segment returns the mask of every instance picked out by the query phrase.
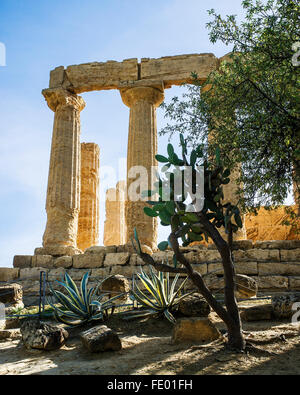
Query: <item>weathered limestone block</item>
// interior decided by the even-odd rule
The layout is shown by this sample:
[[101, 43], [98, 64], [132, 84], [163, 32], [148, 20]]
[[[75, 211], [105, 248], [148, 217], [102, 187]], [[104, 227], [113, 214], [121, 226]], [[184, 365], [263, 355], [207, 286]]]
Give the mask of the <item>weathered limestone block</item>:
[[289, 279], [289, 289], [295, 291], [293, 290], [297, 291], [300, 291], [300, 276], [290, 276]]
[[[92, 272], [92, 270], [90, 270], [82, 268], [79, 269], [73, 268], [67, 271], [70, 276], [74, 281], [78, 281], [80, 282], [86, 272]], [[101, 270], [99, 269], [92, 269], [95, 270]]]
[[20, 330], [21, 328], [22, 339], [26, 348], [40, 349], [49, 351], [58, 349], [62, 347], [68, 337], [68, 332], [63, 328], [48, 324], [40, 322], [36, 319], [27, 319], [22, 321]]
[[217, 262], [219, 263], [209, 263], [207, 266], [207, 273], [221, 274], [225, 273], [224, 272], [223, 266], [221, 262]]
[[13, 280], [18, 279], [19, 275], [19, 268], [0, 268], [0, 282], [9, 282]]
[[88, 330], [81, 333], [80, 336], [82, 343], [91, 353], [95, 353], [107, 351], [118, 351], [122, 349], [121, 341], [115, 331], [111, 329], [104, 325], [100, 325], [92, 328]]
[[281, 261], [286, 262], [290, 261], [295, 262], [300, 262], [300, 248], [296, 248], [298, 249], [286, 250], [280, 250]]
[[110, 275], [110, 272], [111, 268], [109, 267], [104, 267], [102, 268], [92, 269], [91, 273], [91, 277], [93, 278], [97, 278], [102, 279]]
[[239, 298], [249, 298], [253, 297], [257, 295], [258, 287], [258, 285], [255, 279], [249, 276], [237, 274], [236, 277], [236, 287], [237, 285], [236, 296]]
[[134, 57], [133, 59], [127, 59], [121, 62], [114, 61], [100, 62], [95, 62], [77, 65], [68, 66], [65, 72], [68, 79], [71, 85], [70, 89], [75, 93], [79, 93], [97, 90], [118, 89], [120, 84], [127, 81], [134, 81], [138, 80], [138, 61]]
[[12, 340], [19, 339], [21, 338], [21, 334], [19, 329], [6, 329], [4, 330], [0, 330], [0, 340], [10, 339]]
[[4, 304], [9, 304], [13, 303], [13, 304], [17, 303], [22, 300], [23, 295], [22, 286], [18, 284], [14, 283], [10, 284], [8, 284], [0, 285], [0, 302]]
[[20, 284], [22, 285], [23, 291], [23, 295], [24, 297], [30, 295], [36, 295], [36, 296], [38, 300], [40, 287], [40, 282], [37, 278], [32, 280], [27, 278], [20, 280]]
[[235, 250], [245, 250], [252, 249], [253, 247], [253, 241], [251, 240], [234, 240], [232, 246], [234, 251]]
[[173, 56], [164, 57], [157, 59], [141, 58], [141, 79], [158, 80], [163, 80], [166, 89], [174, 85], [180, 85], [183, 83], [191, 83], [192, 81], [191, 73], [195, 72], [200, 80], [204, 82], [210, 73], [218, 68], [218, 59], [212, 54], [197, 54]]
[[93, 246], [85, 250], [85, 254], [91, 254], [116, 253], [117, 251], [117, 246], [111, 245], [113, 246]]
[[214, 325], [210, 319], [205, 317], [192, 317], [186, 318], [178, 319], [175, 324], [173, 330], [172, 339], [173, 343], [188, 342], [197, 342], [212, 341], [217, 339], [222, 336], [219, 331]]
[[200, 250], [198, 254], [199, 263], [200, 262], [208, 262], [206, 263], [215, 262], [219, 262], [221, 258], [220, 253], [216, 250]]
[[40, 267], [35, 267], [33, 268], [28, 268], [20, 269], [19, 279], [22, 281], [23, 280], [29, 279], [34, 280], [39, 280], [40, 278], [40, 272], [42, 272], [42, 271], [46, 273], [50, 270], [49, 269]]
[[241, 320], [249, 322], [254, 321], [271, 320], [273, 317], [273, 309], [271, 304], [262, 304], [264, 305], [253, 306], [245, 308], [241, 313]]
[[104, 259], [106, 254], [102, 253], [104, 254], [85, 254], [77, 255], [73, 257], [73, 268], [81, 269], [84, 268], [99, 268], [103, 266]]
[[129, 282], [125, 277], [119, 274], [108, 278], [102, 283], [101, 290], [108, 293], [111, 297], [113, 297], [124, 293], [124, 295], [116, 300], [115, 302], [116, 304], [120, 304], [120, 302], [123, 302], [127, 301], [128, 295], [130, 289]]
[[14, 255], [13, 266], [15, 268], [24, 268], [31, 267], [32, 257], [33, 256], [16, 255], [15, 257]]
[[62, 268], [58, 268], [50, 270], [49, 269], [48, 275], [48, 279], [51, 281], [59, 280], [61, 281], [63, 279], [66, 272], [65, 268], [60, 267]]
[[61, 256], [63, 257], [56, 258], [53, 263], [53, 266], [56, 268], [65, 268], [67, 269], [72, 267], [73, 263], [72, 257], [70, 256]]
[[145, 263], [137, 254], [133, 254], [130, 256], [130, 260], [129, 265], [132, 266], [144, 266], [145, 264]]
[[171, 251], [164, 251], [166, 252], [160, 251], [158, 251], [152, 254], [152, 256], [153, 260], [157, 263], [164, 263], [162, 262], [169, 263], [169, 265], [172, 261], [174, 253]]
[[210, 313], [211, 310], [209, 305], [205, 300], [200, 294], [195, 294], [188, 296], [182, 300], [180, 302], [178, 306], [178, 311], [182, 314], [187, 317], [207, 317]]
[[104, 264], [104, 266], [125, 265], [128, 263], [129, 263], [130, 255], [131, 254], [124, 252], [126, 253], [110, 253], [106, 254]]
[[[134, 228], [138, 228], [141, 243], [146, 245], [154, 251], [157, 247], [157, 219], [146, 216], [143, 210], [145, 206], [145, 201], [141, 201], [139, 194], [144, 190], [152, 189], [153, 177], [152, 173], [157, 165], [155, 157], [157, 153], [157, 138], [156, 109], [162, 102], [164, 98], [163, 88], [159, 89], [147, 86], [134, 88], [124, 89], [120, 91], [123, 102], [130, 108], [129, 133], [128, 138], [127, 167], [127, 189], [128, 193], [125, 205], [125, 214], [127, 233], [127, 242], [129, 242], [133, 236]], [[140, 177], [143, 181], [143, 186], [139, 182]], [[147, 174], [144, 174], [146, 169]]]
[[78, 251], [76, 243], [77, 239], [78, 217], [80, 202], [80, 113], [83, 109], [85, 104], [83, 99], [63, 89], [47, 89], [42, 92], [46, 99], [49, 107], [55, 112], [48, 181], [46, 209], [47, 213], [47, 223], [45, 232], [43, 238], [43, 246], [45, 250], [45, 255], [70, 255], [70, 248], [73, 249], [73, 254]]
[[58, 66], [60, 67], [56, 67], [54, 70], [50, 71], [50, 75], [49, 88], [58, 88], [62, 87], [64, 81], [65, 75], [65, 70], [63, 66]]
[[41, 267], [51, 269], [49, 268], [54, 268], [54, 260], [52, 256], [50, 255], [36, 255], [32, 257], [32, 267], [35, 268], [35, 267], [39, 268]]
[[234, 253], [234, 257], [235, 261], [243, 262], [247, 261], [254, 262], [252, 261], [265, 262], [279, 262], [280, 260], [279, 250], [274, 250], [256, 249], [253, 249], [249, 250], [245, 250], [247, 251], [239, 250], [235, 251]]
[[258, 266], [257, 262], [234, 262], [235, 268], [237, 274], [253, 275], [257, 275], [258, 273]]
[[202, 275], [206, 275], [207, 273], [207, 265], [205, 264], [193, 264], [193, 268], [194, 270]]
[[[137, 268], [133, 266], [112, 266], [111, 268], [110, 275], [121, 275], [129, 279], [132, 278], [133, 274], [134, 274], [137, 272]], [[145, 270], [146, 272], [148, 271], [146, 270]]]
[[[282, 222], [288, 218], [284, 206], [277, 209], [271, 210], [267, 210], [263, 208], [260, 209], [257, 216], [253, 214], [246, 214], [246, 220], [247, 238], [254, 241], [259, 240], [259, 241], [268, 240], [266, 241], [275, 240], [300, 240], [300, 235], [295, 234], [291, 227], [292, 226], [281, 225]], [[296, 206], [292, 206], [293, 209], [296, 210]]]
[[272, 249], [287, 250], [291, 250], [295, 249], [300, 248], [300, 240], [272, 240], [270, 241], [256, 241], [253, 245], [254, 248], [265, 249]]
[[256, 278], [258, 285], [259, 292], [261, 290], [275, 290], [275, 291], [279, 289], [282, 290], [287, 290], [288, 288], [289, 283], [288, 281], [288, 277], [277, 275], [269, 276], [265, 275], [267, 276], [259, 276]]
[[104, 225], [104, 237], [103, 241], [105, 246], [118, 245], [123, 245], [126, 241], [126, 234], [125, 211], [126, 181], [118, 181], [116, 188], [112, 188], [107, 190], [106, 195], [106, 219]]
[[77, 247], [83, 251], [90, 247], [98, 244], [99, 240], [99, 181], [100, 153], [99, 146], [94, 143], [81, 143], [81, 179], [80, 202], [80, 208], [78, 222]]
[[300, 260], [298, 263], [280, 262], [270, 263], [272, 262], [264, 263], [258, 263], [258, 271], [259, 275], [300, 275]]

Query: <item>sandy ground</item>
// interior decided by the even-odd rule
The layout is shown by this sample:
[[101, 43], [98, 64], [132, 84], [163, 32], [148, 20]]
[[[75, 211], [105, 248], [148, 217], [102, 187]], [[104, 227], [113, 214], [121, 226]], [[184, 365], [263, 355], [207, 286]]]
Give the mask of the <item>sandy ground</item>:
[[[280, 322], [266, 321], [243, 324], [245, 336], [254, 342], [256, 347], [263, 351], [255, 350], [245, 354], [234, 354], [225, 349], [222, 340], [208, 344], [172, 344], [171, 339], [172, 325], [165, 320], [149, 319], [138, 322], [128, 322], [112, 317], [107, 325], [115, 329], [121, 338], [123, 347], [122, 351], [97, 354], [90, 354], [84, 349], [75, 332], [71, 334], [65, 346], [57, 351], [47, 352], [36, 350], [26, 350], [20, 340], [0, 341], [0, 375], [12, 374], [25, 375], [37, 374], [42, 375], [52, 374], [59, 375], [84, 374], [97, 375], [108, 374], [145, 375], [189, 375], [228, 374], [226, 375], [300, 374], [300, 324], [294, 325]], [[224, 325], [212, 312], [211, 317], [220, 329], [224, 329]], [[282, 333], [286, 338], [282, 340]]]

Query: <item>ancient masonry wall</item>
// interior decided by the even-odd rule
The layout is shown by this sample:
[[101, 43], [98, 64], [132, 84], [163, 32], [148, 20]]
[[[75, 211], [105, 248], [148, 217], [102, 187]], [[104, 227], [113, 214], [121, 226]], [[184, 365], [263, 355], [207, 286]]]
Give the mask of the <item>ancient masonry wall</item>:
[[[83, 254], [55, 258], [51, 256], [38, 255], [32, 256], [14, 256], [14, 268], [0, 268], [0, 282], [15, 282], [23, 285], [25, 297], [31, 295], [38, 295], [39, 289], [39, 277], [42, 270], [48, 273], [49, 280], [61, 279], [66, 271], [70, 274], [75, 281], [79, 281], [85, 272], [89, 271], [92, 279], [119, 274], [131, 278], [134, 273], [139, 272], [141, 264], [145, 271], [149, 270], [141, 260], [127, 245], [121, 246], [99, 247], [91, 247]], [[234, 246], [234, 257], [237, 274], [246, 274], [257, 280], [259, 292], [277, 292], [300, 291], [300, 241], [269, 241], [252, 243], [252, 241], [235, 241]], [[207, 284], [213, 290], [219, 289], [219, 283], [211, 280], [209, 273], [213, 272], [221, 277], [223, 272], [219, 252], [212, 246], [196, 246], [182, 249], [187, 257], [204, 277]], [[154, 259], [161, 262], [164, 257], [172, 258], [173, 252], [157, 252], [153, 254]]]

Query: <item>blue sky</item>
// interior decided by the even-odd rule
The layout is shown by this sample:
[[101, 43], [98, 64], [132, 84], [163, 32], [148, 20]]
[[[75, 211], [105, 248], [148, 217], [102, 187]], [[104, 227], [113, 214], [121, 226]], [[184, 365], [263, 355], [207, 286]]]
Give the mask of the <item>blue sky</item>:
[[[48, 87], [50, 70], [61, 65], [66, 66], [94, 61], [121, 60], [128, 58], [157, 57], [181, 54], [211, 52], [220, 57], [231, 50], [227, 46], [210, 43], [205, 25], [209, 20], [207, 9], [214, 8], [223, 15], [236, 14], [242, 19], [241, 0], [212, 0], [208, 1], [196, 0], [85, 0], [0, 0], [0, 43], [4, 43], [6, 48], [6, 66], [0, 68], [0, 267], [11, 267], [14, 254], [27, 255], [33, 254], [34, 248], [41, 246], [46, 220], [45, 206], [48, 170], [53, 119], [53, 114], [44, 101], [41, 90]], [[118, 167], [118, 159], [126, 157], [129, 110], [122, 102], [118, 91], [104, 91], [83, 94], [87, 107], [82, 113], [82, 142], [95, 142], [100, 146], [102, 178], [107, 166]], [[181, 92], [183, 88], [173, 88], [166, 91], [166, 100]], [[104, 214], [104, 205], [101, 203], [100, 240], [102, 244]], [[163, 153], [167, 138], [159, 137], [159, 152]], [[163, 113], [158, 109], [158, 130], [164, 125]], [[101, 191], [103, 195], [103, 187], [108, 183], [102, 182]], [[163, 238], [163, 230], [158, 234]]]

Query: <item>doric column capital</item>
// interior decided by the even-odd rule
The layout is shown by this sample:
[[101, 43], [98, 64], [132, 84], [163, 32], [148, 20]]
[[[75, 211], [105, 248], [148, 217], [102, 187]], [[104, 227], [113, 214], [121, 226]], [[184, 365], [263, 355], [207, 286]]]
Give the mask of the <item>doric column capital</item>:
[[163, 91], [153, 87], [143, 86], [136, 87], [120, 89], [120, 92], [123, 103], [127, 106], [131, 108], [133, 106], [138, 102], [143, 101], [151, 104], [157, 107], [163, 102], [164, 98], [164, 93]]
[[44, 89], [42, 92], [45, 98], [50, 109], [55, 112], [61, 108], [68, 107], [72, 107], [79, 111], [79, 112], [83, 110], [85, 106], [85, 102], [82, 97], [75, 94], [73, 94], [66, 90], [62, 88], [51, 88], [49, 89]]

